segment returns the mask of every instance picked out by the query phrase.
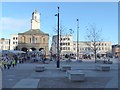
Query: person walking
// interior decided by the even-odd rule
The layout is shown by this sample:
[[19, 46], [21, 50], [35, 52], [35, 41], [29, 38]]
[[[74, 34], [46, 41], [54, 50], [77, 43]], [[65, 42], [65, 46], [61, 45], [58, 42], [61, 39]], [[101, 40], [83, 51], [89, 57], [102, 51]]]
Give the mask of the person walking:
[[14, 59], [12, 62], [12, 63], [13, 68], [16, 64], [16, 61]]
[[6, 69], [7, 65], [6, 59], [5, 61], [4, 59], [2, 63], [4, 67], [4, 69]]
[[8, 69], [10, 69], [11, 65], [11, 61], [9, 60], [8, 59], [7, 64]]

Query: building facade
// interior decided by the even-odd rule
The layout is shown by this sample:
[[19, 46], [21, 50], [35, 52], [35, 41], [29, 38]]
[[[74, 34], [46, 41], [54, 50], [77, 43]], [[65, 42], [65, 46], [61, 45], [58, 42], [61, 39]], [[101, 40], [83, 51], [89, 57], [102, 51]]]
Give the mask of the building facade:
[[[64, 35], [66, 36], [61, 36], [60, 47], [61, 54], [75, 54], [76, 56], [77, 52], [77, 41], [73, 41], [73, 39], [72, 35]], [[97, 42], [97, 54], [106, 55], [107, 53], [111, 53], [112, 51], [112, 43], [110, 42]], [[78, 44], [78, 50], [79, 54], [94, 54], [93, 51], [90, 46], [87, 45], [88, 42], [91, 47], [93, 43], [91, 42], [79, 41]], [[53, 54], [57, 54], [57, 35], [55, 36], [53, 36], [52, 43], [52, 52]]]
[[16, 50], [18, 45], [18, 35], [16, 34], [12, 34], [10, 40], [10, 50]]
[[[63, 37], [63, 34], [60, 38], [60, 45], [59, 43], [60, 47], [59, 50], [60, 48], [60, 53], [65, 54], [63, 53], [68, 53], [73, 51], [73, 46], [72, 48], [73, 44], [73, 40], [72, 35], [64, 35]], [[57, 43], [58, 39], [57, 40], [58, 36], [56, 35], [54, 35], [52, 39], [52, 54], [57, 54], [57, 49], [58, 41]]]
[[45, 33], [40, 30], [40, 16], [39, 12], [35, 11], [32, 13], [31, 25], [31, 29], [23, 33], [18, 33], [18, 49], [23, 51], [40, 50], [44, 49], [44, 50], [46, 54], [46, 56], [49, 52], [48, 53], [49, 49], [49, 34]]
[[[97, 53], [101, 53], [102, 54], [103, 53], [111, 52], [112, 51], [112, 47], [111, 47], [112, 46], [112, 43], [111, 42], [97, 42], [98, 45], [96, 45], [97, 46], [97, 50], [98, 52]], [[79, 52], [81, 52], [82, 53], [83, 52], [83, 53], [86, 52], [86, 53], [88, 52], [88, 53], [93, 52], [90, 46], [92, 46], [93, 47], [92, 45], [93, 43], [92, 42], [85, 42], [83, 41], [83, 42], [80, 42], [78, 43], [78, 47], [79, 47], [78, 49], [79, 49]], [[77, 42], [75, 41], [73, 42], [73, 52], [77, 52]], [[89, 45], [87, 45], [89, 43]], [[90, 46], [89, 45], [90, 45]]]
[[116, 45], [112, 45], [112, 52], [114, 57], [120, 57], [120, 45], [118, 44]]
[[10, 50], [10, 39], [1, 38], [0, 41], [0, 50]]

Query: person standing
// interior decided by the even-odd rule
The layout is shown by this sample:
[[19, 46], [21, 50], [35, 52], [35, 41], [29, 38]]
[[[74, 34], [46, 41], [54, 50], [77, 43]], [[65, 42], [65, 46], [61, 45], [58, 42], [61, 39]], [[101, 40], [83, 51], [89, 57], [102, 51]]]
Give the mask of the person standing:
[[12, 63], [13, 68], [16, 64], [16, 61], [14, 59], [12, 62]]
[[6, 69], [7, 62], [5, 61], [7, 60], [3, 60], [2, 65], [3, 63], [4, 69]]
[[11, 65], [11, 61], [9, 60], [8, 59], [7, 64], [8, 69], [10, 69]]

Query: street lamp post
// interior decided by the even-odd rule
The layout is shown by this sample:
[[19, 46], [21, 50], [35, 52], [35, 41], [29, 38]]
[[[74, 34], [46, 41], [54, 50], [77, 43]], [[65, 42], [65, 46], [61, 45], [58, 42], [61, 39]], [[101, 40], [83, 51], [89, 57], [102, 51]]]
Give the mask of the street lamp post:
[[60, 35], [59, 28], [59, 6], [58, 9], [58, 15], [57, 13], [58, 19], [58, 36], [57, 40], [58, 38], [57, 50], [57, 68], [61, 67], [60, 66], [60, 57], [59, 53], [60, 55], [59, 50], [59, 33]]
[[77, 61], [79, 58], [78, 59], [79, 56], [79, 45], [78, 47], [79, 39], [79, 19], [77, 19]]

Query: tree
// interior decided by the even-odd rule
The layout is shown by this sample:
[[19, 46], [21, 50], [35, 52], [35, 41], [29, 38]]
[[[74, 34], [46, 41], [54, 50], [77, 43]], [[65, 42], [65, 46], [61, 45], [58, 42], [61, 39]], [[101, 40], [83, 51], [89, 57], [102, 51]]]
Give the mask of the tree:
[[86, 36], [86, 40], [87, 40], [89, 41], [85, 43], [91, 48], [91, 52], [92, 50], [94, 54], [95, 63], [96, 63], [97, 55], [98, 50], [99, 52], [99, 47], [101, 43], [102, 39], [101, 38], [101, 32], [100, 34], [101, 30], [99, 30], [95, 27], [94, 23], [93, 25], [90, 25], [90, 28], [86, 27], [87, 29], [86, 28], [87, 31]]

